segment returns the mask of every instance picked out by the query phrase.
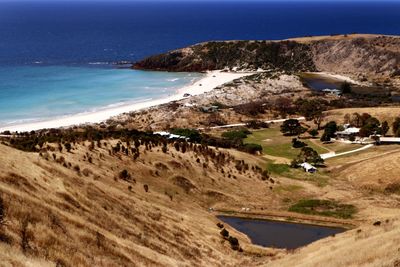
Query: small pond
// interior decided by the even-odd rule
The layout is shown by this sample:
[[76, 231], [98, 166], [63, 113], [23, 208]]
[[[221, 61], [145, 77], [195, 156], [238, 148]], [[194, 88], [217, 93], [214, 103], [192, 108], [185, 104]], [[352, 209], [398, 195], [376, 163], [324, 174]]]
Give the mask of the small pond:
[[327, 77], [318, 74], [310, 73], [305, 73], [300, 75], [303, 82], [304, 83], [311, 89], [317, 91], [321, 91], [325, 89], [340, 89], [341, 83], [344, 82], [336, 79], [331, 79]]
[[320, 239], [339, 233], [344, 232], [345, 228], [338, 228], [321, 226], [278, 221], [255, 219], [243, 218], [227, 216], [217, 216], [220, 220], [248, 236], [254, 244], [269, 247], [293, 249], [306, 245]]

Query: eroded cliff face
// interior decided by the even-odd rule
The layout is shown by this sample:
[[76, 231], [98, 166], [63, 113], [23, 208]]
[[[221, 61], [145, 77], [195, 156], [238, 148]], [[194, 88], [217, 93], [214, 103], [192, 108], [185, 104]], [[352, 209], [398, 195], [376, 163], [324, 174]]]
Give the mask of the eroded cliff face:
[[400, 75], [400, 37], [378, 36], [373, 38], [362, 38], [335, 40], [323, 40], [312, 43], [311, 46], [313, 53], [313, 60], [316, 66], [319, 71], [327, 71], [362, 76], [372, 75], [377, 77], [382, 76], [391, 77]]
[[351, 35], [347, 36], [319, 38], [305, 38], [281, 41], [241, 41], [209, 42], [195, 45], [187, 48], [175, 50], [164, 54], [153, 56], [136, 63], [133, 68], [169, 71], [203, 71], [221, 69], [272, 69], [296, 72], [301, 71], [324, 71], [347, 74], [358, 76], [391, 77], [400, 75], [400, 38], [392, 36]]

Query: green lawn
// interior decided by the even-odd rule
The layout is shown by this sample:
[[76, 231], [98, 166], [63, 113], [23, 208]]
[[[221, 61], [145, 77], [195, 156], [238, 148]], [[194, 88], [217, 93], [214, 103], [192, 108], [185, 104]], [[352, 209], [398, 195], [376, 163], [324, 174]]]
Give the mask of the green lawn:
[[335, 217], [338, 218], [348, 219], [352, 218], [357, 211], [353, 205], [343, 204], [333, 201], [328, 200], [310, 199], [304, 199], [306, 200], [301, 200], [297, 203], [293, 205], [289, 208], [289, 211], [306, 214]]
[[[293, 148], [291, 142], [294, 137], [288, 136], [284, 136], [280, 131], [279, 125], [274, 125], [273, 127], [266, 129], [254, 131], [243, 141], [246, 143], [253, 143], [261, 145], [263, 148], [263, 153], [268, 155], [287, 158], [291, 160], [299, 154], [300, 150], [299, 148]], [[321, 147], [314, 144], [308, 140], [300, 140], [306, 143], [320, 154], [329, 152], [329, 151]]]

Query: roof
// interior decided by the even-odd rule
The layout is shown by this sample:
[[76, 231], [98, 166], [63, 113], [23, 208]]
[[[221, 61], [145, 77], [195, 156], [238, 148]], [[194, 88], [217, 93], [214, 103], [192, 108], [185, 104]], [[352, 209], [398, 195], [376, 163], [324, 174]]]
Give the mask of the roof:
[[345, 130], [336, 132], [336, 134], [355, 134], [359, 133], [360, 129], [361, 128], [350, 127], [346, 129]]
[[315, 169], [317, 168], [312, 165], [306, 162], [305, 162], [301, 164], [300, 165], [300, 166], [306, 169]]
[[400, 137], [380, 137], [379, 140], [381, 142], [396, 142], [400, 143]]

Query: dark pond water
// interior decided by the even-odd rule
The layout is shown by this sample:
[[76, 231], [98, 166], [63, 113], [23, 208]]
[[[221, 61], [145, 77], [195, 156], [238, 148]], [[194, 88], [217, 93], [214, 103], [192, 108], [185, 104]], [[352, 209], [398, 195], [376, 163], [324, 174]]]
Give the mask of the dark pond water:
[[246, 234], [254, 244], [269, 247], [293, 249], [306, 245], [315, 241], [329, 236], [338, 233], [344, 232], [346, 229], [294, 223], [277, 221], [241, 218], [226, 216], [217, 216], [220, 220], [228, 224], [239, 231]]
[[331, 80], [324, 77], [324, 78], [317, 75], [312, 75], [308, 74], [306, 75], [302, 75], [301, 78], [304, 83], [310, 88], [316, 91], [321, 91], [325, 89], [340, 89], [340, 82], [337, 80]]

